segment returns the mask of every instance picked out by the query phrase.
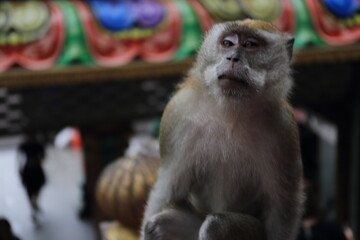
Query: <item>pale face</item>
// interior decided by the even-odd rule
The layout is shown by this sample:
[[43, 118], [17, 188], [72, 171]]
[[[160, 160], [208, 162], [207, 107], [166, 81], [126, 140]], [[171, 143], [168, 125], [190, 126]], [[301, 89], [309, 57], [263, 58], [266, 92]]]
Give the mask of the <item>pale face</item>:
[[248, 26], [233, 24], [218, 24], [210, 31], [204, 41], [202, 48], [200, 49], [198, 62], [202, 62], [201, 66], [203, 76], [202, 78], [204, 82], [209, 88], [211, 93], [217, 96], [220, 95], [239, 98], [250, 97], [260, 95], [271, 86], [277, 87], [277, 80], [275, 76], [281, 76], [277, 79], [284, 79], [283, 75], [289, 74], [282, 69], [288, 69], [289, 61], [287, 53], [284, 34], [277, 32], [271, 32], [260, 29], [253, 29]]

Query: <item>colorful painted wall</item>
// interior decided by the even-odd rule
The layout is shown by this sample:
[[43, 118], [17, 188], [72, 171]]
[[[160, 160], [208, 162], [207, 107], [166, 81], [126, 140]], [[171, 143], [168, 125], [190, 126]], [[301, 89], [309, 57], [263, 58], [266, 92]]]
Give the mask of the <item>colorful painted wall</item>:
[[11, 68], [20, 67], [33, 70], [47, 69], [56, 66], [64, 66], [74, 64], [81, 64], [107, 66], [118, 66], [130, 63], [136, 59], [140, 59], [150, 62], [160, 62], [185, 59], [196, 51], [201, 41], [203, 33], [213, 24], [220, 21], [248, 18], [256, 18], [274, 22], [281, 30], [293, 33], [296, 37], [295, 47], [302, 48], [312, 45], [318, 46], [351, 44], [357, 42], [360, 37], [360, 0], [201, 0], [94, 0], [52, 1], [0, 1], [0, 72]]

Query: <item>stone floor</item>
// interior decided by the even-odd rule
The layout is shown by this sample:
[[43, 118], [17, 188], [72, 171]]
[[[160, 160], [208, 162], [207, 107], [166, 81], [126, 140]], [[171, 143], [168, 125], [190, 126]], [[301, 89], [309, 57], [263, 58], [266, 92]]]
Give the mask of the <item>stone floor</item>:
[[40, 227], [36, 227], [32, 221], [30, 207], [24, 190], [21, 184], [17, 169], [16, 154], [16, 147], [20, 140], [20, 137], [0, 138], [0, 217], [4, 217], [9, 220], [15, 233], [23, 240], [95, 240], [95, 232], [89, 223], [79, 220], [77, 215], [81, 205], [81, 194], [80, 187], [83, 180], [82, 155], [81, 152], [68, 149], [57, 149], [53, 147], [48, 147], [46, 160], [44, 164], [47, 179], [47, 183], [40, 195], [39, 202], [42, 212], [39, 217]]

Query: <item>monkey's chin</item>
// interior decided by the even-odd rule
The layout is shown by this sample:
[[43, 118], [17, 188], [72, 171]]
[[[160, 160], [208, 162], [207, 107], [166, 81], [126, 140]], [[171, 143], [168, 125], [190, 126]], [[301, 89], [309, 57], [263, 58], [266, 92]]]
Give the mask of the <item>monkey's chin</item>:
[[225, 79], [219, 79], [219, 85], [222, 89], [229, 90], [241, 90], [249, 88], [249, 83], [246, 82], [246, 81], [235, 79], [237, 80], [231, 79], [223, 78]]
[[250, 85], [248, 82], [237, 78], [235, 79], [223, 77], [219, 77], [218, 82], [219, 86], [222, 90], [223, 94], [231, 96], [238, 97], [242, 96], [247, 92], [250, 90]]
[[225, 73], [218, 76], [219, 86], [224, 89], [229, 90], [241, 90], [246, 89], [250, 87], [249, 81], [247, 81], [241, 77], [231, 73]]

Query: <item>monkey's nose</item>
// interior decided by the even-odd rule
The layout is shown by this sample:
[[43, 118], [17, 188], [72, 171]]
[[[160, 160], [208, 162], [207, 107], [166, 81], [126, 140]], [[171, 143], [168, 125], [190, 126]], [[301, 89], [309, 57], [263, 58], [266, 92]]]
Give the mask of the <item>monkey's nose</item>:
[[227, 57], [226, 59], [232, 62], [239, 62], [240, 59], [237, 57]]

